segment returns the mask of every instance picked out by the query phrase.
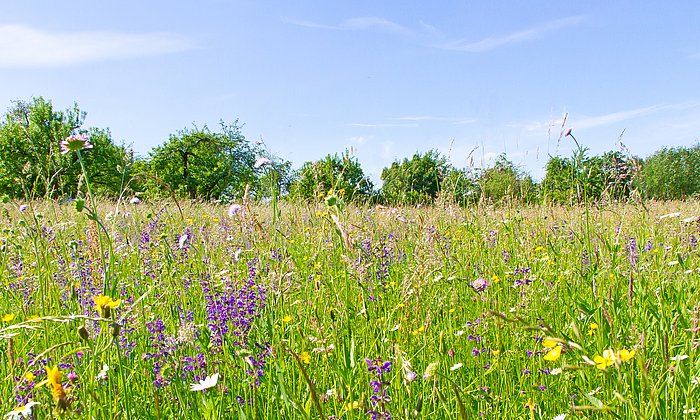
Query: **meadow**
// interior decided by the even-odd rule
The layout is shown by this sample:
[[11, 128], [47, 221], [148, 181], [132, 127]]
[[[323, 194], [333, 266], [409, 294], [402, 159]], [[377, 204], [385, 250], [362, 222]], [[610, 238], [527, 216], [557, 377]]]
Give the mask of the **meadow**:
[[698, 238], [700, 234], [700, 202], [614, 203], [568, 207], [515, 205], [458, 207], [447, 205], [399, 208], [283, 203], [278, 206], [244, 203], [233, 207], [204, 203], [149, 202], [138, 204], [99, 202], [94, 212], [76, 212], [74, 205], [51, 201], [9, 202], [0, 205], [0, 276], [3, 286], [0, 304], [0, 411], [6, 418], [243, 419], [555, 419], [572, 418], [661, 419], [694, 418], [700, 406], [700, 360], [697, 356], [700, 311]]

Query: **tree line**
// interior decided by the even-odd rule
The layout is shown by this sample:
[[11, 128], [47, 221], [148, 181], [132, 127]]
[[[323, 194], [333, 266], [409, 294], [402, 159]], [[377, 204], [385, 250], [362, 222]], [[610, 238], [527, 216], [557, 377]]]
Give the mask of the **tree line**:
[[136, 157], [128, 146], [114, 143], [110, 130], [84, 126], [86, 114], [76, 104], [65, 110], [56, 110], [50, 101], [40, 97], [25, 101], [14, 101], [0, 122], [0, 194], [16, 198], [52, 198], [77, 197], [83, 189], [80, 167], [75, 154], [60, 154], [59, 143], [70, 134], [88, 134], [93, 147], [84, 154], [94, 193], [108, 197], [136, 196], [142, 199], [172, 197], [209, 200], [233, 201], [246, 194], [258, 200], [282, 196], [294, 200], [321, 200], [331, 195], [349, 202], [380, 203], [395, 205], [431, 204], [437, 200], [448, 200], [463, 205], [478, 202], [501, 202], [505, 200], [568, 204], [605, 200], [624, 200], [635, 194], [643, 198], [666, 200], [693, 197], [700, 193], [700, 146], [664, 148], [643, 159], [622, 151], [610, 151], [598, 156], [579, 146], [571, 157], [551, 156], [546, 164], [544, 180], [537, 182], [502, 154], [487, 168], [458, 168], [450, 164], [445, 156], [432, 149], [395, 162], [381, 172], [382, 187], [377, 189], [364, 173], [358, 160], [348, 152], [330, 155], [292, 170], [291, 163], [272, 154], [262, 141], [250, 142], [243, 135], [238, 121], [228, 124], [222, 121], [216, 129], [195, 126], [178, 131], [144, 157]]

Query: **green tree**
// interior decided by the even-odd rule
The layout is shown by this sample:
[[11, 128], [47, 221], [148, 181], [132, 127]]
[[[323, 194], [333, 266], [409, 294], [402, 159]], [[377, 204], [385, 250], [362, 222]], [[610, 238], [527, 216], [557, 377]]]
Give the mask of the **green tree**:
[[259, 182], [254, 166], [258, 152], [245, 140], [237, 121], [230, 125], [220, 122], [220, 132], [212, 132], [208, 127], [185, 129], [170, 137], [164, 144], [153, 149], [149, 155], [148, 166], [151, 177], [147, 184], [147, 195], [158, 196], [162, 191], [160, 184], [165, 184], [173, 193], [193, 199], [197, 198], [229, 200], [243, 195], [246, 185], [255, 185]]
[[536, 187], [530, 176], [517, 168], [512, 162], [508, 160], [505, 154], [500, 154], [496, 160], [493, 166], [483, 171], [480, 177], [480, 181], [483, 197], [492, 202], [499, 202], [505, 199], [514, 199], [529, 202], [534, 200], [536, 191]]
[[645, 197], [650, 198], [667, 200], [672, 199], [680, 199], [697, 195], [700, 191], [700, 145], [696, 145], [690, 148], [683, 147], [673, 148], [664, 148], [654, 153], [642, 162], [641, 169], [637, 180], [637, 184], [641, 192]]
[[315, 200], [327, 195], [332, 191], [347, 201], [363, 202], [369, 200], [374, 194], [373, 183], [364, 173], [358, 160], [347, 151], [340, 155], [328, 155], [324, 158], [315, 162], [305, 162], [297, 174], [296, 179], [290, 187], [290, 193], [295, 198], [306, 200]]
[[58, 197], [64, 195], [77, 196], [81, 170], [75, 154], [61, 155], [59, 143], [73, 132], [83, 132], [89, 134], [93, 148], [86, 151], [84, 155], [86, 164], [90, 171], [95, 193], [111, 195], [118, 195], [128, 179], [133, 158], [133, 153], [123, 145], [115, 145], [108, 130], [93, 128], [82, 128], [86, 114], [78, 108], [77, 104], [64, 111], [56, 111], [51, 102], [40, 97], [25, 101], [16, 101], [5, 115], [0, 125], [0, 193], [7, 194], [13, 197]]
[[389, 204], [408, 204], [431, 203], [437, 196], [443, 181], [450, 168], [445, 157], [441, 156], [437, 151], [431, 150], [424, 154], [416, 153], [410, 160], [406, 157], [402, 162], [394, 161], [390, 167], [383, 169], [381, 176], [383, 183], [382, 190], [382, 197]]

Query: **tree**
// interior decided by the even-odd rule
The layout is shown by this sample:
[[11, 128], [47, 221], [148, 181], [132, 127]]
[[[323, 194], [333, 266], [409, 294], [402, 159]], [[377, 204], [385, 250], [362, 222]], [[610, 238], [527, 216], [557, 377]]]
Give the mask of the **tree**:
[[111, 195], [118, 195], [121, 191], [123, 180], [128, 179], [133, 156], [132, 152], [123, 145], [115, 145], [108, 130], [93, 128], [82, 128], [87, 113], [80, 110], [76, 104], [64, 111], [56, 111], [50, 102], [40, 97], [25, 101], [16, 101], [6, 114], [0, 125], [0, 193], [16, 197], [56, 197], [64, 195], [75, 196], [78, 192], [81, 171], [75, 154], [61, 155], [59, 146], [60, 142], [72, 133], [81, 132], [89, 134], [93, 148], [85, 152], [84, 157], [96, 193]]
[[437, 196], [445, 176], [449, 169], [446, 158], [440, 155], [437, 151], [431, 150], [424, 154], [416, 153], [410, 160], [406, 158], [400, 162], [396, 161], [389, 167], [382, 170], [381, 178], [384, 183], [382, 187], [382, 197], [389, 204], [408, 204], [431, 203]]
[[328, 155], [324, 158], [315, 162], [306, 162], [298, 172], [296, 179], [290, 188], [290, 192], [293, 197], [306, 200], [317, 199], [329, 194], [331, 191], [348, 201], [363, 202], [369, 200], [374, 194], [373, 185], [371, 181], [364, 173], [358, 160], [347, 151], [340, 155]]
[[514, 164], [508, 160], [505, 154], [500, 154], [496, 160], [493, 166], [483, 171], [480, 177], [480, 181], [483, 197], [493, 202], [498, 202], [508, 198], [512, 198], [529, 202], [533, 200], [535, 195], [535, 185], [530, 176], [516, 168]]
[[[246, 140], [241, 132], [237, 121], [229, 126], [222, 121], [220, 125], [221, 132], [212, 132], [206, 125], [202, 128], [185, 129], [170, 137], [164, 144], [153, 149], [149, 155], [149, 168], [152, 175], [160, 183], [166, 184], [173, 193], [193, 199], [197, 198], [229, 200], [243, 195], [246, 185], [257, 183], [257, 177], [253, 166], [256, 159], [256, 151]], [[149, 195], [159, 195], [160, 188], [151, 181], [147, 191]]]
[[698, 194], [700, 190], [700, 144], [689, 148], [682, 147], [674, 148], [664, 148], [656, 152], [642, 162], [641, 169], [637, 182], [641, 192], [645, 197], [665, 200], [686, 198]]

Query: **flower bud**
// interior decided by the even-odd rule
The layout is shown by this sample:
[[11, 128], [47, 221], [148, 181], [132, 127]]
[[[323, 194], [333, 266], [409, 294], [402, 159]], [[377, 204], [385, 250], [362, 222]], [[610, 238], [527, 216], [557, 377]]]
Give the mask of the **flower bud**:
[[81, 325], [77, 330], [79, 336], [82, 340], [87, 341], [89, 340], [89, 334], [86, 327], [83, 325]]

